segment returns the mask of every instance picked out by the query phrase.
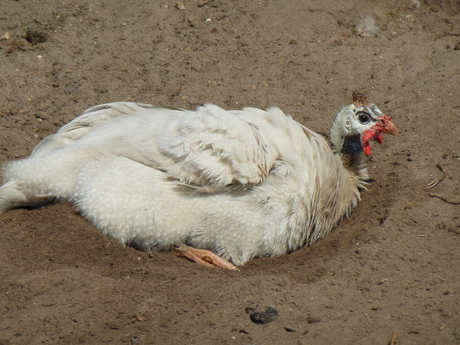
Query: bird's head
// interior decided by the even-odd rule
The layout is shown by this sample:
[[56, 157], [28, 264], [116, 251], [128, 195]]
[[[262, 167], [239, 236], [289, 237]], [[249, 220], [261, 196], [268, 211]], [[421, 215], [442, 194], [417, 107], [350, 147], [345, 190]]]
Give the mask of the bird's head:
[[333, 123], [331, 130], [331, 141], [334, 153], [347, 154], [354, 154], [363, 152], [367, 155], [370, 155], [371, 151], [369, 142], [371, 138], [382, 144], [382, 134], [387, 133], [396, 135], [400, 133], [389, 116], [385, 115], [361, 93], [353, 91], [353, 103], [343, 108], [337, 115]]

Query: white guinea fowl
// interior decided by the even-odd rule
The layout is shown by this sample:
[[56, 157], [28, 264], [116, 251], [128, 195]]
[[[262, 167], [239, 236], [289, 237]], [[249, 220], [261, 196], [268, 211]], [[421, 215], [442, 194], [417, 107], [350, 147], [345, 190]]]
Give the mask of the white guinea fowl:
[[[355, 207], [360, 198], [360, 191], [369, 179], [362, 153], [370, 154], [369, 139], [381, 142], [381, 133], [398, 134], [396, 126], [361, 94], [355, 92], [352, 104], [343, 108], [335, 118], [331, 131], [332, 150], [322, 136], [306, 128], [276, 108], [265, 110], [247, 108], [237, 111], [227, 111], [209, 103], [193, 111], [164, 109], [137, 103], [110, 103], [91, 108], [39, 144], [28, 158], [6, 164], [4, 171], [4, 184], [0, 189], [0, 214], [16, 207], [44, 205], [53, 201], [70, 201], [80, 213], [104, 233], [140, 250], [170, 250], [183, 246], [209, 250], [239, 266], [256, 257], [268, 257], [289, 253], [312, 243], [328, 234], [335, 225]], [[206, 261], [214, 260], [213, 255], [183, 248], [188, 257], [196, 254]]]

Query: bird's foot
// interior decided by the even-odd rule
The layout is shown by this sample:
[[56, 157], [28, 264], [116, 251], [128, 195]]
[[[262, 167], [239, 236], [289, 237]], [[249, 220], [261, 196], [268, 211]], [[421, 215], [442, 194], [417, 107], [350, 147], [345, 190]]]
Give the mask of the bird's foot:
[[220, 267], [225, 269], [236, 270], [240, 271], [236, 266], [229, 262], [223, 259], [214, 253], [208, 250], [197, 249], [187, 246], [183, 246], [176, 248], [174, 254], [178, 257], [184, 257], [190, 260], [203, 265], [210, 268], [215, 267]]

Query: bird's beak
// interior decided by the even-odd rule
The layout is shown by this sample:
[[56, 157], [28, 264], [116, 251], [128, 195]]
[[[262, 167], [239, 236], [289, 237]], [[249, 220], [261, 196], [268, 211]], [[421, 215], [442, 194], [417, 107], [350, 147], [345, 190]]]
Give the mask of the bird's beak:
[[392, 121], [391, 122], [391, 117], [387, 115], [382, 115], [384, 116], [379, 116], [377, 124], [374, 127], [376, 133], [389, 134], [398, 135], [399, 131]]

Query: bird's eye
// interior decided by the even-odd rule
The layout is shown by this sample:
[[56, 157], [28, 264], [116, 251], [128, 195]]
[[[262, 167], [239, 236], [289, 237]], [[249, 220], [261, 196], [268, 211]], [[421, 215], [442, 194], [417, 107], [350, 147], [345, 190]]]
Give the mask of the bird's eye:
[[357, 114], [359, 122], [362, 124], [366, 124], [370, 122], [371, 120], [371, 116], [368, 114], [364, 112], [360, 112]]

